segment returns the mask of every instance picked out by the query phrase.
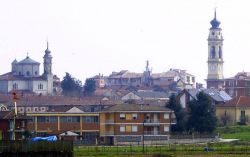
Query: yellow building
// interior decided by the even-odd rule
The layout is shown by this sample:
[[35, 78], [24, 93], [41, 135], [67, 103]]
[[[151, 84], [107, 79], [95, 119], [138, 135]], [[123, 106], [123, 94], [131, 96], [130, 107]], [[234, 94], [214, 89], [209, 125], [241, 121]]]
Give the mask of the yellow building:
[[227, 125], [228, 124], [233, 125], [231, 124], [235, 125], [239, 123], [244, 124], [248, 124], [250, 121], [249, 122], [250, 114], [250, 97], [240, 96], [238, 97], [236, 97], [229, 101], [224, 104], [220, 104], [216, 105], [216, 116], [221, 124]]

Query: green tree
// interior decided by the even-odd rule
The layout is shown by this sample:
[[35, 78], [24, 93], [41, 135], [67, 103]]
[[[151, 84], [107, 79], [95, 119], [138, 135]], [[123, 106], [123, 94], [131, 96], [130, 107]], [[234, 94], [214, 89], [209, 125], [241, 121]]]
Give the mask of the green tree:
[[186, 131], [187, 121], [187, 114], [185, 110], [181, 107], [180, 103], [176, 100], [176, 97], [173, 93], [170, 97], [169, 102], [166, 104], [166, 108], [167, 107], [172, 110], [174, 111], [176, 119], [176, 124], [172, 126], [172, 131], [175, 132], [182, 132]]
[[89, 96], [93, 95], [96, 89], [96, 84], [94, 79], [90, 78], [88, 79], [86, 79], [84, 86], [84, 94], [85, 96]]
[[207, 95], [203, 92], [201, 92], [196, 95], [197, 99], [190, 101], [189, 106], [189, 111], [188, 128], [190, 132], [192, 130], [200, 133], [204, 133], [205, 132], [210, 133], [214, 131], [216, 127], [217, 119], [215, 115], [215, 109], [211, 102], [211, 101], [208, 95]]
[[82, 87], [82, 82], [79, 80], [73, 77], [68, 73], [66, 71], [66, 74], [63, 79], [61, 83], [61, 86], [63, 90], [63, 94], [66, 96], [79, 96], [81, 95]]

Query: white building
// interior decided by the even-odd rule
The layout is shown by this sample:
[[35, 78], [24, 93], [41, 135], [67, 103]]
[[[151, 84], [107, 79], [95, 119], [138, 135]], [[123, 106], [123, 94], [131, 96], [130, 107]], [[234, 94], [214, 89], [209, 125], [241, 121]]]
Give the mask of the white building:
[[6, 73], [2, 75], [0, 75], [0, 92], [3, 93], [9, 93], [13, 91], [15, 91], [33, 93], [45, 95], [52, 95], [53, 93], [53, 84], [52, 63], [52, 59], [51, 52], [48, 48], [48, 42], [47, 44], [47, 49], [45, 50], [45, 54], [43, 58], [44, 60], [44, 70], [42, 75], [40, 75], [40, 71], [39, 69], [40, 63], [32, 59], [28, 56], [24, 59], [18, 62], [16, 59], [11, 63], [12, 67], [11, 72]]

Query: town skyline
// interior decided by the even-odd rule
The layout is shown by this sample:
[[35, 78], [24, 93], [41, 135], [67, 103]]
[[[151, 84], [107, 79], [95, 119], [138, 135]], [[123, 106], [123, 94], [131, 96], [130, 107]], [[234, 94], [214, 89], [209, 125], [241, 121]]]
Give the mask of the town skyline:
[[[52, 72], [57, 75], [62, 79], [66, 72], [68, 72], [78, 79], [84, 82], [86, 78], [99, 74], [108, 75], [113, 71], [128, 70], [132, 72], [144, 72], [147, 59], [154, 72], [164, 72], [176, 68], [185, 70], [189, 73], [195, 75], [197, 81], [205, 84], [205, 80], [207, 76], [207, 66], [208, 48], [206, 40], [208, 36], [211, 21], [214, 15], [214, 7], [217, 6], [217, 18], [221, 23], [222, 33], [224, 37], [224, 76], [225, 78], [234, 76], [237, 72], [246, 71], [250, 71], [250, 64], [247, 60], [247, 56], [245, 52], [250, 51], [249, 40], [250, 32], [249, 28], [250, 24], [247, 7], [248, 2], [243, 0], [239, 3], [234, 0], [228, 1], [207, 1], [201, 2], [197, 0], [183, 1], [158, 1], [154, 3], [147, 1], [120, 2], [116, 1], [96, 2], [74, 1], [74, 3], [61, 2], [59, 7], [56, 2], [44, 1], [33, 2], [28, 0], [23, 2], [5, 2], [0, 8], [1, 17], [3, 20], [2, 30], [0, 40], [0, 53], [1, 57], [0, 66], [0, 75], [10, 71], [11, 67], [11, 63], [15, 58], [19, 61], [25, 58], [28, 52], [31, 58], [43, 64], [42, 57], [46, 48], [47, 37], [53, 59], [53, 65]], [[28, 2], [30, 7], [25, 6]], [[67, 8], [68, 12], [64, 12]]]

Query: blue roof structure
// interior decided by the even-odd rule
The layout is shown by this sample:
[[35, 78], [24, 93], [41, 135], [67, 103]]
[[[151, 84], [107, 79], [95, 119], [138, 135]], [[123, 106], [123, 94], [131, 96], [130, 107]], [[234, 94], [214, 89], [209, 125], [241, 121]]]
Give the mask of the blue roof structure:
[[214, 18], [210, 23], [211, 24], [213, 29], [219, 28], [220, 23], [221, 22], [217, 20], [216, 15], [216, 11], [215, 9]]

